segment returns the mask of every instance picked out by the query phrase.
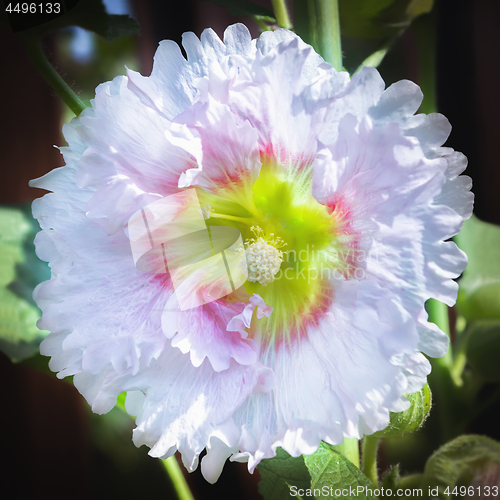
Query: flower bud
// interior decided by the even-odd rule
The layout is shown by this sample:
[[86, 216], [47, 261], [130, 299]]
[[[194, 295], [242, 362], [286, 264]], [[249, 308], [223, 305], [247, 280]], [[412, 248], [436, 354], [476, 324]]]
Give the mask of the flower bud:
[[422, 426], [428, 415], [431, 407], [432, 397], [428, 384], [425, 384], [420, 391], [410, 394], [404, 394], [410, 403], [410, 407], [404, 411], [395, 413], [391, 412], [389, 425], [383, 430], [375, 433], [374, 436], [379, 437], [396, 437], [410, 432], [414, 432]]

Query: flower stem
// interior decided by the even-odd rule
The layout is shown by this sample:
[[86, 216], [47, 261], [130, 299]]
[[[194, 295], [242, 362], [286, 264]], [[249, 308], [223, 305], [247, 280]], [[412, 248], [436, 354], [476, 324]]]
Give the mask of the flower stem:
[[[440, 358], [432, 359], [432, 371], [429, 377], [429, 382], [431, 386], [435, 397], [436, 407], [440, 422], [442, 438], [445, 442], [451, 439], [456, 433], [456, 431], [451, 423], [456, 421], [454, 417], [457, 413], [455, 401], [457, 392], [457, 387], [454, 379], [452, 376], [453, 362], [452, 345], [444, 356]], [[429, 321], [434, 323], [444, 332], [449, 336], [449, 330], [448, 308], [444, 303], [430, 298], [425, 305], [429, 316]]]
[[333, 448], [344, 456], [357, 467], [359, 468], [360, 464], [359, 459], [359, 443], [358, 439], [354, 438], [344, 438], [343, 444], [338, 445], [334, 445]]
[[181, 470], [175, 456], [172, 456], [162, 461], [176, 491], [179, 500], [195, 500], [192, 494]]
[[285, 0], [272, 0], [273, 8], [278, 25], [282, 28], [288, 29], [292, 29], [292, 26], [288, 12]]
[[32, 63], [39, 72], [54, 90], [77, 116], [86, 108], [85, 104], [78, 97], [57, 72], [47, 59], [41, 47], [38, 39], [29, 37], [25, 39], [26, 50]]
[[253, 225], [254, 223], [251, 219], [247, 218], [234, 216], [223, 214], [215, 213], [213, 212], [209, 214], [211, 218], [217, 218], [229, 220], [242, 223], [248, 225]]
[[378, 485], [377, 454], [379, 442], [379, 438], [372, 436], [364, 436], [362, 443], [362, 469], [364, 473], [373, 484], [376, 488]]
[[295, 28], [298, 35], [302, 37], [305, 41], [313, 46], [318, 53], [338, 71], [342, 71], [343, 69], [340, 26], [338, 0], [295, 0], [294, 7]]
[[465, 348], [467, 344], [464, 342], [459, 350], [455, 354], [453, 364], [451, 368], [451, 377], [456, 387], [462, 387], [464, 383], [462, 376], [467, 362], [467, 357]]
[[271, 29], [265, 22], [260, 19], [256, 17], [255, 16], [254, 20], [257, 24], [261, 30], [262, 32], [267, 31], [271, 31]]
[[407, 476], [405, 476], [401, 478], [399, 484], [398, 483], [399, 488], [405, 489], [409, 488], [411, 489], [416, 488], [420, 488], [422, 484], [423, 474], [419, 473], [415, 474], [414, 474]]

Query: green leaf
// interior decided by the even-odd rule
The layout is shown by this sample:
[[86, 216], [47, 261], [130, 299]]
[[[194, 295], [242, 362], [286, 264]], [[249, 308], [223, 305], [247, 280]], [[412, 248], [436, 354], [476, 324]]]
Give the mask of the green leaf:
[[486, 318], [500, 318], [500, 227], [495, 225], [483, 222], [473, 216], [465, 222], [461, 231], [455, 238], [457, 244], [468, 256], [468, 265], [459, 282], [460, 287], [458, 295], [457, 306], [461, 314], [469, 321]]
[[430, 12], [433, 5], [433, 0], [380, 0], [376, 1], [370, 0], [339, 0], [340, 21], [342, 29], [342, 35], [360, 39], [390, 38], [398, 31], [409, 26], [413, 19], [422, 14]]
[[36, 234], [40, 231], [40, 227], [38, 223], [33, 217], [31, 213], [31, 203], [17, 209], [19, 214], [27, 225], [28, 229], [24, 237], [24, 241], [22, 244], [22, 259], [15, 265], [15, 277], [8, 285], [8, 289], [34, 306], [36, 306], [33, 296], [33, 289], [40, 283], [50, 279], [51, 275], [50, 269], [47, 262], [41, 261], [37, 256], [35, 250], [34, 241]]
[[[21, 209], [1, 207], [0, 212], [0, 349], [4, 352], [14, 361], [18, 361], [34, 354], [38, 349], [39, 344], [48, 332], [40, 331], [35, 325], [40, 316], [40, 312], [33, 302], [31, 296], [34, 287], [38, 282], [35, 277], [25, 273], [24, 278], [20, 277], [19, 270], [25, 269], [24, 265], [29, 261], [37, 260], [32, 242], [35, 232], [34, 227]], [[42, 269], [46, 270], [46, 264], [41, 264]], [[24, 293], [29, 296], [29, 300], [23, 297]], [[23, 291], [18, 295], [17, 290]]]
[[490, 382], [500, 382], [500, 373], [498, 361], [500, 358], [500, 322], [484, 322], [474, 322], [469, 328], [466, 339], [466, 357], [468, 362], [475, 372], [482, 376], [485, 381]]
[[120, 36], [125, 35], [140, 35], [140, 27], [138, 23], [132, 18], [126, 15], [108, 15], [108, 25], [105, 32], [104, 36], [107, 40], [111, 40]]
[[339, 0], [340, 24], [342, 27], [342, 35], [361, 39], [384, 38], [389, 38], [397, 31], [408, 27], [415, 18], [431, 11], [433, 4], [433, 0], [379, 0], [375, 2], [372, 0]]
[[[407, 28], [422, 14], [430, 12], [433, 5], [433, 0], [339, 0], [340, 23], [342, 35], [342, 46], [344, 65], [349, 72], [354, 73], [358, 71], [364, 66], [377, 67], [396, 43], [398, 39]], [[296, 3], [306, 2], [306, 0], [295, 0]]]
[[434, 1], [432, 0], [396, 0], [391, 6], [378, 16], [376, 20], [378, 24], [395, 28], [407, 28], [415, 18], [423, 14], [429, 13], [432, 9]]
[[292, 457], [282, 449], [278, 448], [275, 458], [263, 460], [257, 467], [261, 475], [261, 480], [259, 483], [259, 491], [265, 500], [289, 500], [291, 496], [291, 487], [304, 490], [309, 488], [311, 479], [307, 468], [305, 465], [303, 456], [297, 457]]
[[410, 402], [410, 407], [405, 411], [396, 413], [390, 412], [390, 422], [387, 428], [373, 434], [377, 437], [391, 437], [400, 436], [407, 433], [412, 432], [420, 428], [428, 416], [431, 405], [432, 398], [429, 386], [426, 384], [421, 390], [415, 393], [405, 395]]
[[273, 23], [277, 22], [273, 13], [267, 9], [247, 0], [205, 0], [226, 8], [229, 13], [234, 16], [251, 17]]
[[22, 261], [24, 257], [22, 249], [23, 242], [30, 230], [30, 226], [28, 222], [25, 218], [21, 210], [12, 208], [2, 208], [0, 212], [0, 286], [4, 287], [14, 280], [15, 276], [15, 267], [17, 263]]
[[[434, 489], [436, 494], [431, 495], [439, 498], [448, 499], [452, 498], [451, 491], [455, 486], [469, 486], [473, 479], [482, 475], [495, 464], [500, 464], [500, 443], [484, 436], [468, 435], [459, 437], [440, 448], [429, 459], [425, 467], [422, 482], [424, 492]], [[447, 487], [451, 488], [447, 495], [446, 491]]]
[[349, 497], [355, 497], [360, 500], [367, 498], [374, 499], [379, 498], [371, 494], [366, 495], [367, 489], [374, 490], [373, 483], [351, 462], [345, 457], [336, 451], [328, 444], [323, 443], [313, 455], [304, 456], [305, 463], [311, 476], [311, 490], [316, 498], [326, 497], [335, 499], [339, 499]]
[[77, 26], [95, 33], [109, 40], [122, 35], [132, 35], [139, 34], [140, 30], [138, 23], [127, 15], [114, 15], [108, 14], [101, 0], [80, 0], [75, 5], [67, 9], [65, 13], [48, 21], [31, 28], [20, 31], [20, 35], [32, 37], [41, 37], [48, 33], [52, 32], [59, 29], [71, 26]]
[[44, 337], [44, 332], [40, 331], [36, 325], [37, 321], [40, 317], [40, 313], [38, 309], [8, 290], [4, 288], [0, 290], [0, 349], [14, 361], [19, 361], [36, 353], [38, 349], [39, 344]]
[[389, 489], [393, 491], [397, 489], [400, 481], [399, 464], [394, 465], [396, 466], [390, 468], [388, 472], [385, 475], [382, 481], [380, 486], [384, 488], [385, 490]]

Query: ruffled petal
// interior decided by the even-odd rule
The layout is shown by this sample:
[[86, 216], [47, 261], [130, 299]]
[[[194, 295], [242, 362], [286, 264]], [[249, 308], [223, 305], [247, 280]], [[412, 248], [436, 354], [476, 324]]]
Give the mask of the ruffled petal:
[[150, 455], [165, 458], [178, 449], [191, 470], [199, 454], [209, 443], [211, 436], [223, 438], [227, 445], [234, 443], [234, 427], [230, 423], [231, 416], [250, 394], [262, 386], [268, 387], [273, 375], [271, 370], [258, 364], [251, 366], [245, 366], [233, 363], [229, 369], [216, 373], [207, 362], [195, 369], [186, 356], [178, 354], [174, 351], [165, 351], [165, 355], [140, 375], [139, 385], [148, 387], [141, 412], [137, 420], [137, 427], [134, 431], [134, 443], [138, 446], [145, 444], [151, 447]]
[[257, 319], [262, 319], [264, 316], [269, 317], [272, 313], [273, 307], [266, 305], [265, 301], [258, 294], [254, 294], [249, 300], [250, 304], [246, 305], [242, 312], [232, 318], [227, 325], [227, 331], [238, 331], [242, 335], [246, 336], [245, 328], [250, 328], [253, 312], [257, 307], [257, 314], [256, 312]]
[[423, 94], [418, 86], [412, 82], [407, 80], [403, 80], [393, 84], [383, 92], [378, 103], [369, 110], [370, 116], [376, 121], [380, 123], [388, 123], [390, 122], [403, 123], [418, 110], [423, 98]]
[[245, 305], [241, 303], [234, 303], [221, 299], [197, 308], [190, 309], [186, 311], [172, 310], [172, 305], [176, 303], [172, 301], [162, 313], [162, 327], [167, 338], [172, 338], [172, 346], [179, 348], [184, 353], [190, 353], [190, 357], [194, 366], [200, 366], [205, 358], [208, 358], [214, 370], [218, 372], [228, 369], [232, 358], [242, 365], [250, 365], [256, 362], [258, 358], [258, 348], [254, 341], [248, 338], [246, 331], [228, 330], [228, 326], [237, 313], [241, 313]]
[[[261, 165], [259, 148], [257, 141], [258, 134], [248, 121], [237, 120], [227, 107], [210, 98], [207, 103], [200, 103], [192, 108], [189, 113], [179, 117], [189, 129], [200, 138], [202, 155], [199, 159], [197, 169], [191, 169], [181, 175], [179, 182], [179, 187], [200, 186], [206, 191], [221, 194], [225, 192], [227, 197], [238, 198], [243, 190], [252, 186], [259, 174]], [[184, 141], [185, 147], [190, 153], [188, 141]], [[198, 152], [194, 151], [193, 156]]]

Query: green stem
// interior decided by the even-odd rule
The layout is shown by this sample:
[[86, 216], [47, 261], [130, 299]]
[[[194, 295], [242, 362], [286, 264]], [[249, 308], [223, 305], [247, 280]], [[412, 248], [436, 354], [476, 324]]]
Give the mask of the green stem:
[[[449, 336], [450, 334], [450, 329], [448, 311], [448, 307], [443, 303], [434, 299], [429, 299], [426, 304], [426, 308], [429, 317], [429, 321], [435, 324], [445, 333]], [[439, 363], [444, 367], [451, 371], [453, 364], [453, 359], [451, 345], [446, 354], [441, 358], [439, 358]]]
[[26, 38], [25, 41], [27, 53], [32, 63], [43, 77], [55, 91], [77, 116], [86, 108], [85, 104], [81, 101], [50, 63], [43, 52], [38, 39], [34, 38]]
[[254, 20], [262, 31], [271, 31], [271, 28], [262, 20], [257, 17], [255, 17]]
[[447, 306], [443, 303], [434, 299], [429, 299], [426, 305], [426, 309], [428, 313], [429, 317], [429, 321], [435, 323], [441, 330], [449, 335], [449, 323], [448, 310]]
[[292, 29], [292, 26], [288, 12], [285, 0], [272, 0], [273, 9], [275, 14], [276, 19], [278, 24], [281, 28]]
[[[179, 499], [180, 500], [195, 500], [185, 479], [181, 469], [176, 459], [175, 454], [165, 460], [161, 460], [173, 485]], [[123, 412], [129, 417], [134, 418], [130, 416], [125, 408], [125, 393], [121, 393], [117, 399], [117, 408]]]
[[456, 353], [452, 368], [451, 369], [451, 376], [454, 383], [456, 387], [462, 387], [464, 383], [462, 376], [467, 362], [467, 357], [465, 349], [465, 346]]
[[247, 218], [234, 216], [212, 212], [211, 214], [210, 212], [210, 218], [217, 218], [229, 220], [242, 223], [248, 225], [254, 225], [254, 223], [251, 219]]
[[375, 487], [378, 486], [377, 454], [379, 442], [379, 438], [372, 436], [365, 436], [362, 441], [362, 469], [365, 475], [368, 477]]
[[176, 491], [179, 500], [194, 500], [194, 498], [185, 479], [181, 469], [177, 461], [175, 456], [172, 456], [162, 461]]
[[354, 438], [344, 438], [343, 444], [333, 446], [334, 449], [343, 455], [357, 467], [360, 468], [359, 453], [359, 443], [358, 439]]
[[423, 474], [419, 473], [415, 474], [414, 474], [407, 476], [401, 477], [400, 481], [399, 482], [398, 487], [402, 489], [407, 489], [420, 488], [422, 484]]
[[295, 28], [298, 35], [302, 37], [305, 41], [313, 46], [318, 53], [338, 71], [342, 71], [343, 69], [340, 26], [338, 0], [295, 0], [294, 7]]
[[[453, 360], [452, 348], [451, 345], [446, 354], [442, 358], [431, 359], [432, 371], [429, 376], [429, 380], [433, 393], [439, 418], [442, 438], [442, 442], [447, 442], [456, 434], [456, 430], [451, 423], [456, 421], [457, 410], [456, 405], [457, 387], [452, 376]], [[443, 331], [449, 335], [449, 328], [448, 309], [446, 305], [434, 299], [429, 299], [426, 304], [426, 308], [429, 316], [429, 321], [434, 323]]]

